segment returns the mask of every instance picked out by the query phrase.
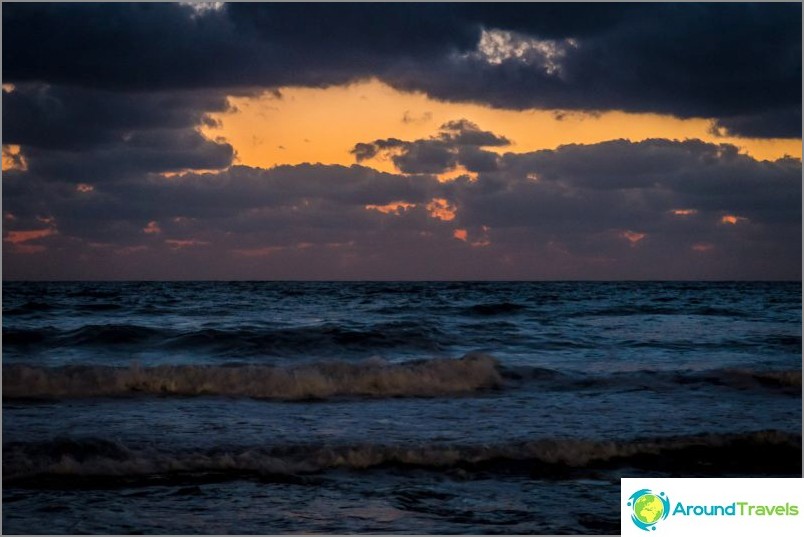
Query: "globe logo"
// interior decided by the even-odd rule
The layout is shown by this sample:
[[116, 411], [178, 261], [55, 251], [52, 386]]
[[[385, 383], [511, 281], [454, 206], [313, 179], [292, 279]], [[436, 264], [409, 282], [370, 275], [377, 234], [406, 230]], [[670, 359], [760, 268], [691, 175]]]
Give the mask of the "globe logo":
[[665, 519], [668, 515], [670, 510], [670, 503], [668, 498], [663, 491], [657, 494], [648, 489], [641, 489], [631, 495], [627, 504], [632, 509], [631, 518], [633, 523], [639, 528], [645, 531], [655, 530], [658, 522]]

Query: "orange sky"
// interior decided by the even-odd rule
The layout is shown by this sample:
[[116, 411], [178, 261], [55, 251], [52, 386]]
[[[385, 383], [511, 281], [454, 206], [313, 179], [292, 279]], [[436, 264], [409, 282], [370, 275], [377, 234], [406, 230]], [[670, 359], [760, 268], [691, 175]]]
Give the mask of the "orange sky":
[[[356, 162], [349, 152], [356, 143], [392, 137], [408, 140], [431, 137], [444, 122], [464, 118], [476, 123], [480, 128], [508, 138], [513, 142], [512, 146], [487, 149], [499, 152], [525, 152], [572, 143], [588, 144], [619, 138], [637, 141], [652, 138], [686, 139], [695, 138], [714, 143], [731, 143], [755, 158], [773, 160], [787, 155], [802, 158], [801, 139], [749, 139], [716, 136], [710, 132], [711, 121], [704, 119], [682, 120], [668, 116], [611, 112], [594, 115], [571, 112], [528, 110], [524, 111], [500, 110], [481, 105], [438, 102], [421, 93], [403, 93], [375, 80], [350, 85], [319, 89], [293, 87], [281, 89], [281, 98], [269, 92], [258, 98], [230, 98], [237, 111], [214, 115], [221, 124], [219, 128], [203, 128], [209, 138], [223, 137], [234, 146], [241, 164], [262, 167], [305, 162], [348, 165]], [[384, 171], [395, 171], [390, 161], [374, 160], [365, 163]]]
[[21, 154], [20, 145], [2, 145], [2, 171], [14, 169], [27, 170], [27, 163]]

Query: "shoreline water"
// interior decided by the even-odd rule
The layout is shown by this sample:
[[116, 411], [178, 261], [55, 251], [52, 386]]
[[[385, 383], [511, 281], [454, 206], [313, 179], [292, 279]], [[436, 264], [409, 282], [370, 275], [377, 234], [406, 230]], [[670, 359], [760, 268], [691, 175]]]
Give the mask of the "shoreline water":
[[619, 479], [623, 476], [801, 476], [801, 283], [655, 284], [461, 284], [438, 284], [318, 284], [302, 283], [4, 284], [3, 427], [4, 531], [15, 533], [289, 533], [619, 533]]

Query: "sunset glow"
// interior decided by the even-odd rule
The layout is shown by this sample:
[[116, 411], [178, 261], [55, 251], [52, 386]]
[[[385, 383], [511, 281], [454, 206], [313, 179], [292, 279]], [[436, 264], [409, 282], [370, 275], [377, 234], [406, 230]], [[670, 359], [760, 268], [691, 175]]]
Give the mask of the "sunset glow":
[[[570, 535], [615, 534], [618, 529], [672, 535], [674, 523], [639, 507], [688, 500], [660, 483], [678, 475], [773, 483], [801, 475], [802, 135], [802, 2], [164, 2], [14, 1], [2, 3], [2, 66], [3, 478], [3, 532], [13, 535], [103, 534]], [[761, 510], [792, 501], [783, 486], [774, 497], [733, 496]], [[632, 484], [621, 490], [621, 476], [642, 472], [650, 480]], [[751, 528], [721, 516], [720, 533]]]
[[[425, 279], [797, 279], [801, 263], [801, 163], [800, 34], [798, 5], [585, 4], [566, 11], [562, 4], [396, 4], [392, 5], [217, 3], [4, 4], [3, 147], [4, 274], [11, 279]], [[113, 32], [99, 20], [114, 20]]]
[[398, 215], [411, 208], [416, 207], [417, 204], [398, 201], [382, 205], [365, 205], [366, 210], [373, 210], [385, 214], [394, 214]]
[[161, 229], [157, 222], [155, 221], [150, 221], [143, 229], [142, 231], [147, 234], [157, 234], [161, 233]]
[[22, 171], [26, 171], [28, 167], [26, 159], [21, 153], [21, 149], [19, 145], [2, 145], [2, 171], [17, 170]]
[[635, 245], [641, 241], [647, 236], [645, 233], [641, 233], [632, 231], [625, 231], [621, 233], [621, 236], [630, 242], [632, 246]]
[[721, 218], [721, 223], [725, 224], [734, 225], [743, 222], [747, 221], [748, 219], [743, 217], [732, 215], [726, 215]]
[[427, 205], [426, 207], [431, 217], [437, 219], [444, 221], [451, 221], [455, 219], [456, 215], [456, 209], [447, 199], [441, 198], [433, 198]]
[[693, 251], [700, 252], [707, 252], [711, 251], [714, 247], [715, 246], [709, 243], [696, 243], [691, 247]]
[[[442, 123], [459, 118], [464, 118], [512, 140], [511, 147], [489, 148], [498, 154], [510, 151], [521, 153], [542, 149], [553, 149], [563, 144], [578, 143], [586, 144], [619, 138], [637, 141], [653, 138], [698, 139], [709, 142], [734, 144], [744, 153], [759, 159], [776, 159], [788, 155], [801, 159], [802, 145], [797, 139], [751, 139], [720, 136], [712, 133], [710, 120], [705, 118], [684, 120], [653, 114], [631, 114], [615, 111], [590, 113], [544, 110], [507, 111], [473, 104], [447, 103], [430, 99], [425, 94], [400, 92], [376, 80], [369, 80], [350, 85], [319, 89], [288, 87], [253, 97], [229, 97], [229, 104], [234, 111], [210, 115], [216, 123], [201, 130], [210, 138], [221, 137], [233, 145], [237, 153], [237, 161], [242, 164], [262, 167], [309, 162], [349, 165], [355, 161], [350, 152], [355, 144], [363, 141], [394, 137], [409, 140], [430, 136]], [[393, 164], [388, 157], [370, 160], [367, 164], [379, 170], [394, 172]]]
[[57, 232], [51, 228], [45, 228], [45, 229], [18, 231], [14, 231], [8, 232], [7, 236], [3, 240], [12, 244], [16, 245], [30, 241], [54, 235]]

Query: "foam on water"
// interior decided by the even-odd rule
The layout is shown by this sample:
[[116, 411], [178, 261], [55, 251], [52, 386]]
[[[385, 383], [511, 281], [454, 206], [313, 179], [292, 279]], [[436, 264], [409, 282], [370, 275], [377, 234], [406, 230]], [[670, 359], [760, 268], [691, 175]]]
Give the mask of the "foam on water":
[[3, 528], [10, 533], [236, 533], [599, 534], [619, 531], [619, 478], [630, 475], [744, 477], [801, 475], [801, 283], [715, 282], [7, 282], [3, 283], [3, 504]]
[[415, 444], [389, 445], [378, 443], [347, 445], [310, 445], [223, 447], [205, 450], [166, 451], [158, 447], [132, 448], [119, 443], [98, 439], [60, 439], [43, 443], [18, 443], [5, 445], [3, 451], [4, 482], [8, 484], [18, 482], [36, 483], [35, 478], [64, 476], [121, 477], [215, 473], [217, 479], [224, 473], [234, 480], [248, 475], [305, 474], [335, 469], [362, 470], [390, 466], [403, 466], [442, 471], [453, 469], [509, 473], [514, 472], [535, 476], [556, 476], [569, 470], [577, 478], [576, 470], [589, 471], [608, 468], [646, 467], [656, 471], [668, 471], [683, 467], [689, 472], [723, 472], [753, 468], [769, 473], [800, 472], [801, 435], [769, 430], [738, 434], [708, 434], [612, 441], [570, 438], [552, 438], [488, 445], [462, 444]]
[[560, 390], [670, 390], [685, 386], [704, 385], [742, 390], [774, 391], [781, 394], [801, 395], [801, 370], [782, 370], [720, 369], [688, 372], [641, 370], [602, 375], [570, 374], [547, 368], [528, 366], [502, 366], [492, 355], [471, 353], [457, 359], [439, 358], [390, 363], [378, 357], [352, 362], [321, 362], [295, 366], [277, 366], [252, 364], [220, 366], [200, 365], [165, 365], [150, 367], [78, 366], [46, 367], [11, 364], [4, 367], [3, 382], [3, 398], [9, 400], [153, 395], [166, 396], [195, 396], [212, 395], [284, 400], [323, 400], [335, 397], [448, 397], [490, 389], [538, 389], [543, 391]]
[[395, 364], [376, 358], [356, 362], [327, 362], [289, 367], [257, 365], [227, 366], [181, 365], [142, 367], [72, 366], [49, 368], [21, 365], [7, 365], [3, 372], [3, 397], [8, 399], [116, 396], [148, 394], [190, 396], [195, 395], [218, 395], [291, 400], [345, 396], [397, 397], [402, 396], [433, 396], [465, 393], [499, 386], [502, 381], [494, 359], [487, 355], [471, 354], [459, 359], [433, 359]]

